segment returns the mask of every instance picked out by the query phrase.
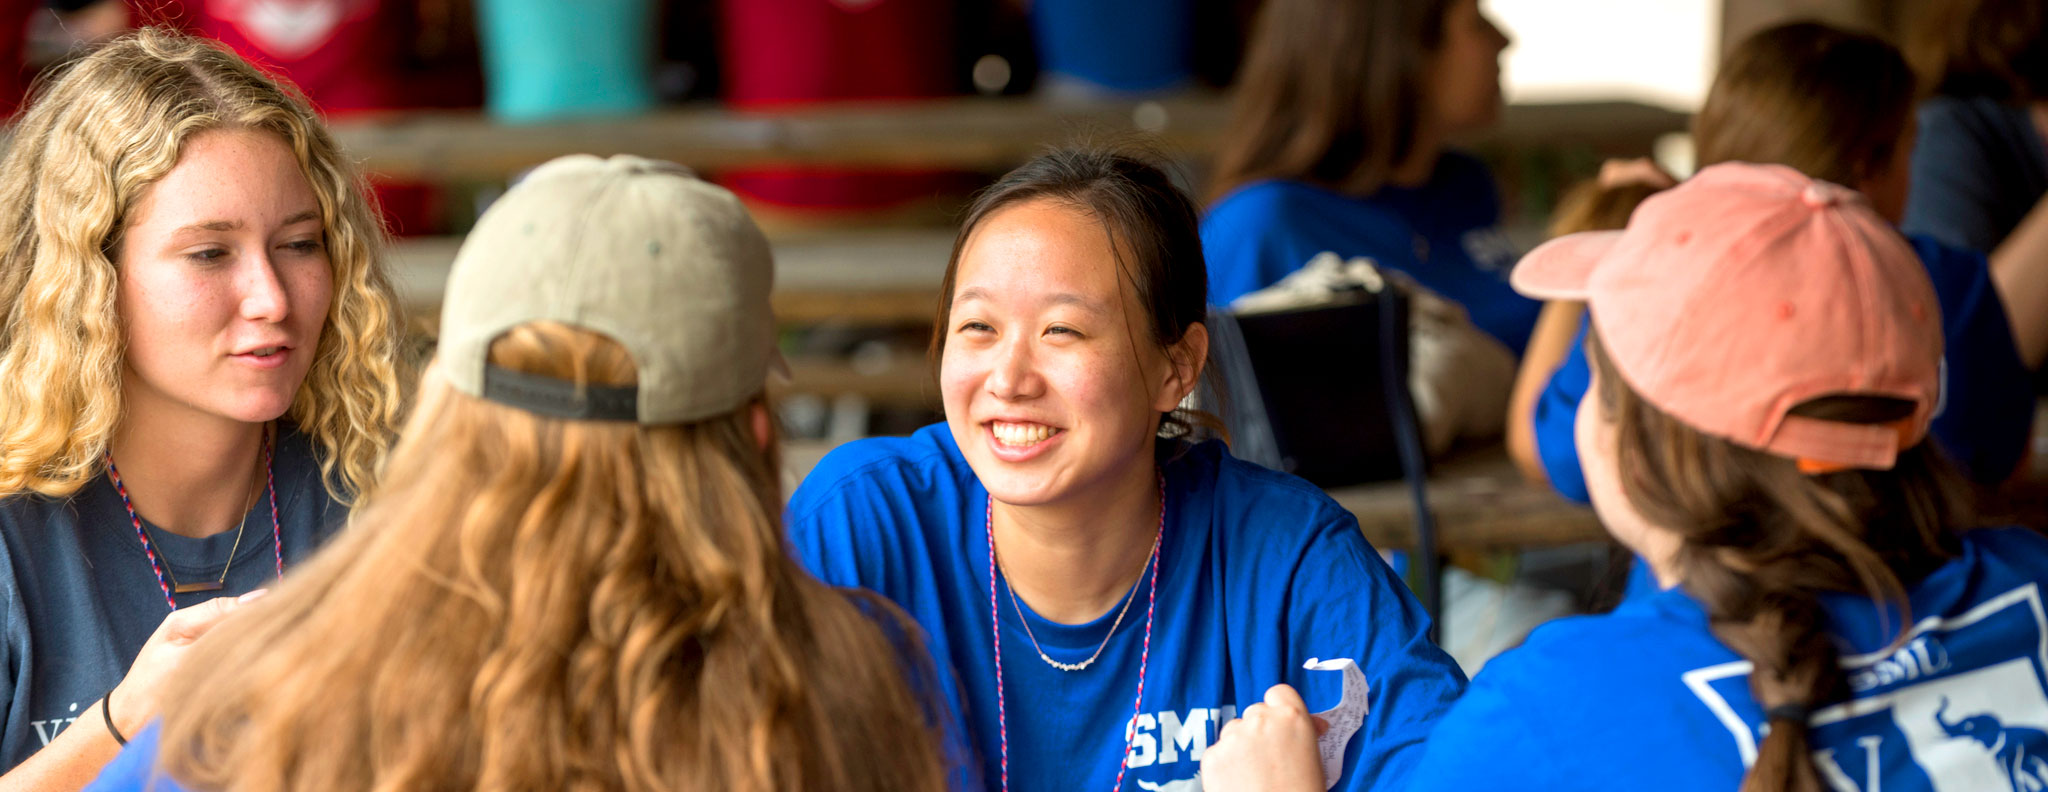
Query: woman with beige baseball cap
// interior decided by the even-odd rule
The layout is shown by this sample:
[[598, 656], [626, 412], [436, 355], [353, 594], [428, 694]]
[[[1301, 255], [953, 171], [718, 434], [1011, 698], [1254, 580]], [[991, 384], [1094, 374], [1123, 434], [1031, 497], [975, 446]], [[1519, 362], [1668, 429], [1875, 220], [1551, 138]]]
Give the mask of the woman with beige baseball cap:
[[668, 164], [633, 158], [575, 156], [542, 165], [486, 212], [458, 255], [446, 295], [441, 348], [380, 486], [333, 547], [195, 649], [161, 720], [111, 766], [98, 789], [141, 790], [162, 773], [186, 788], [234, 792], [325, 789], [938, 790], [944, 786], [936, 711], [919, 703], [931, 677], [914, 629], [889, 603], [820, 585], [790, 561], [782, 535], [776, 433], [762, 392], [777, 359], [769, 297], [773, 268], [766, 240], [733, 195]]
[[[1605, 790], [2042, 789], [2048, 778], [2048, 624], [2041, 593], [2048, 580], [2048, 539], [2025, 528], [1976, 528], [1959, 477], [1924, 438], [1942, 403], [1940, 305], [1913, 250], [1858, 194], [1782, 167], [1734, 163], [1709, 167], [1680, 186], [1646, 200], [1624, 231], [1569, 235], [1533, 251], [1513, 276], [1516, 287], [1535, 297], [1588, 301], [1595, 386], [1579, 410], [1577, 440], [1596, 509], [1612, 534], [1646, 560], [1666, 591], [1627, 602], [1610, 614], [1554, 621], [1490, 663], [1435, 731], [1412, 787]], [[1207, 755], [1209, 790], [1321, 789], [1307, 755], [1315, 724], [1298, 705], [1250, 709]]]

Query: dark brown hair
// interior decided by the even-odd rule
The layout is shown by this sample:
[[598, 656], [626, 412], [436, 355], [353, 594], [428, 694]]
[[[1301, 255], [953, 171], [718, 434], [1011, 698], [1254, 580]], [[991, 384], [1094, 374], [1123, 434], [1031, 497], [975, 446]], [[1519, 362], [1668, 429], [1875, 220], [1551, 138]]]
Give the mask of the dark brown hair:
[[1967, 97], [1986, 97], [2004, 102], [2019, 103], [2048, 100], [2048, 7], [2039, 0], [1945, 0], [1921, 4], [1925, 10], [1910, 41], [1912, 58], [1937, 93]]
[[1412, 153], [1424, 109], [1425, 82], [1431, 56], [1442, 45], [1450, 0], [1266, 0], [1255, 22], [1213, 179], [1212, 200], [1248, 182], [1264, 179], [1296, 179], [1354, 195], [1371, 194], [1383, 185], [1392, 169]]
[[[1753, 664], [1750, 691], [1765, 712], [1784, 706], [1816, 709], [1846, 698], [1847, 691], [1819, 595], [1828, 592], [1858, 593], [1899, 608], [1901, 635], [1912, 619], [1906, 611], [1906, 589], [1960, 550], [1952, 529], [1971, 524], [1967, 488], [1947, 461], [1927, 441], [1901, 452], [1893, 468], [1806, 475], [1794, 461], [1702, 434], [1654, 407], [1629, 388], [1598, 344], [1597, 334], [1588, 334], [1587, 351], [1599, 384], [1595, 393], [1615, 424], [1622, 489], [1631, 505], [1648, 523], [1675, 533], [1682, 542], [1675, 559], [1682, 586], [1706, 611], [1713, 636]], [[1745, 792], [1825, 792], [1813, 762], [1806, 719], [1775, 716], [1741, 789]], [[1884, 423], [1910, 414], [1914, 405], [1898, 399], [1834, 395], [1801, 404], [1794, 415], [1856, 423]]]
[[1916, 98], [1916, 77], [1902, 54], [1884, 39], [1812, 22], [1795, 22], [1765, 29], [1744, 40], [1726, 58], [1692, 127], [1700, 167], [1730, 161], [1783, 164], [1816, 178], [1852, 186], [1888, 165], [1911, 118]]
[[[1192, 327], [1205, 321], [1208, 301], [1206, 268], [1199, 232], [1199, 214], [1194, 205], [1165, 172], [1146, 157], [1110, 147], [1076, 147], [1051, 150], [1014, 169], [978, 195], [967, 211], [956, 237], [942, 283], [930, 348], [935, 365], [939, 360], [950, 331], [950, 313], [961, 256], [973, 231], [998, 210], [1036, 200], [1055, 200], [1095, 217], [1107, 235], [1119, 272], [1118, 282], [1132, 288], [1144, 310], [1151, 343], [1170, 355]], [[1164, 415], [1162, 426], [1188, 430], [1187, 421], [1220, 431], [1220, 423], [1205, 415], [1181, 412]]]

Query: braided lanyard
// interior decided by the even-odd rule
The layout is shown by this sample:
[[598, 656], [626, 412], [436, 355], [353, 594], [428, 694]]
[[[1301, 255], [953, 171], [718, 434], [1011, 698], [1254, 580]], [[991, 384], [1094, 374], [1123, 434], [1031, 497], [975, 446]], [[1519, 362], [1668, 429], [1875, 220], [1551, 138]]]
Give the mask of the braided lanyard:
[[[1135, 736], [1134, 721], [1142, 710], [1143, 691], [1156, 603], [1157, 584], [1166, 514], [1166, 502], [1164, 480], [1162, 473], [1158, 479], [1160, 515], [1151, 555], [1147, 562], [1150, 567], [1147, 610], [1136, 696], [1131, 720], [1126, 724], [1126, 738], [1113, 791], [1121, 790]], [[991, 620], [995, 663], [999, 728], [1001, 789], [1005, 792], [1009, 790], [1008, 765], [1007, 722], [1002, 669], [1000, 617], [996, 587], [997, 569], [992, 528], [992, 495], [985, 511], [985, 529], [988, 538], [989, 550]], [[1025, 616], [1019, 612], [1020, 621]]]
[[[139, 516], [133, 508], [130, 498], [109, 450], [105, 455], [109, 476], [126, 510], [170, 610], [175, 611], [177, 607], [162, 563], [159, 558]], [[276, 574], [281, 579], [283, 572], [280, 514], [277, 505], [271, 440], [266, 433], [263, 449], [267, 492], [273, 525], [273, 543], [276, 562]]]

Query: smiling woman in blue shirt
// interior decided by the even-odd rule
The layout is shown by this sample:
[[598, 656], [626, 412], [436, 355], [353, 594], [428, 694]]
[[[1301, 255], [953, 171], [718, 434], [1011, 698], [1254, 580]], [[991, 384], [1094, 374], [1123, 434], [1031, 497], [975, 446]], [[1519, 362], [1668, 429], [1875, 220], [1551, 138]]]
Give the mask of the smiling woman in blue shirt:
[[834, 451], [810, 474], [788, 506], [788, 524], [797, 555], [828, 583], [868, 587], [902, 605], [928, 633], [958, 725], [979, 755], [973, 768], [989, 790], [1168, 789], [1191, 781], [1216, 731], [1276, 682], [1301, 686], [1312, 701], [1336, 703], [1343, 675], [1302, 669], [1309, 659], [1353, 658], [1371, 684], [1370, 716], [1347, 744], [1343, 790], [1394, 786], [1408, 773], [1435, 718], [1465, 685], [1457, 666], [1426, 637], [1429, 619], [1341, 507], [1308, 482], [1236, 460], [1220, 441], [1191, 442], [1190, 418], [1176, 409], [1202, 372], [1207, 346], [1205, 280], [1194, 207], [1158, 168], [1126, 155], [1070, 150], [1044, 156], [1010, 173], [979, 198], [960, 231], [943, 286], [934, 344], [946, 421], [905, 437], [861, 440]]

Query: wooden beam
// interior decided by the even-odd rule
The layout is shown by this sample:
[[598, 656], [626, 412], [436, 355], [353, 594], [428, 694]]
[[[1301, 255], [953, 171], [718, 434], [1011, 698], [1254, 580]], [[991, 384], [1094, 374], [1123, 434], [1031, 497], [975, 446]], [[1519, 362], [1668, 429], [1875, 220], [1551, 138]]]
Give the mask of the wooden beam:
[[[951, 249], [953, 234], [945, 229], [796, 234], [772, 238], [776, 263], [776, 287], [772, 298], [778, 319], [789, 324], [807, 325], [839, 323], [879, 326], [923, 327], [933, 321], [944, 268]], [[461, 240], [450, 236], [400, 240], [389, 257], [391, 275], [402, 305], [420, 329], [430, 329], [439, 311], [446, 281]]]
[[[1215, 151], [1229, 112], [1223, 96], [1206, 96], [1159, 101], [1056, 104], [1024, 99], [961, 98], [909, 104], [854, 104], [768, 113], [705, 107], [669, 110], [640, 116], [520, 125], [501, 124], [477, 113], [432, 112], [395, 114], [336, 121], [332, 127], [346, 150], [371, 172], [390, 177], [431, 181], [503, 179], [560, 155], [634, 153], [708, 170], [763, 165], [800, 165], [1007, 170], [1045, 148], [1084, 137], [1146, 136], [1170, 155], [1205, 159]], [[1562, 139], [1577, 142], [1625, 141], [1636, 151], [1663, 133], [1685, 130], [1686, 115], [1628, 101], [1509, 106], [1499, 126], [1471, 142], [1482, 145], [1553, 146]]]

